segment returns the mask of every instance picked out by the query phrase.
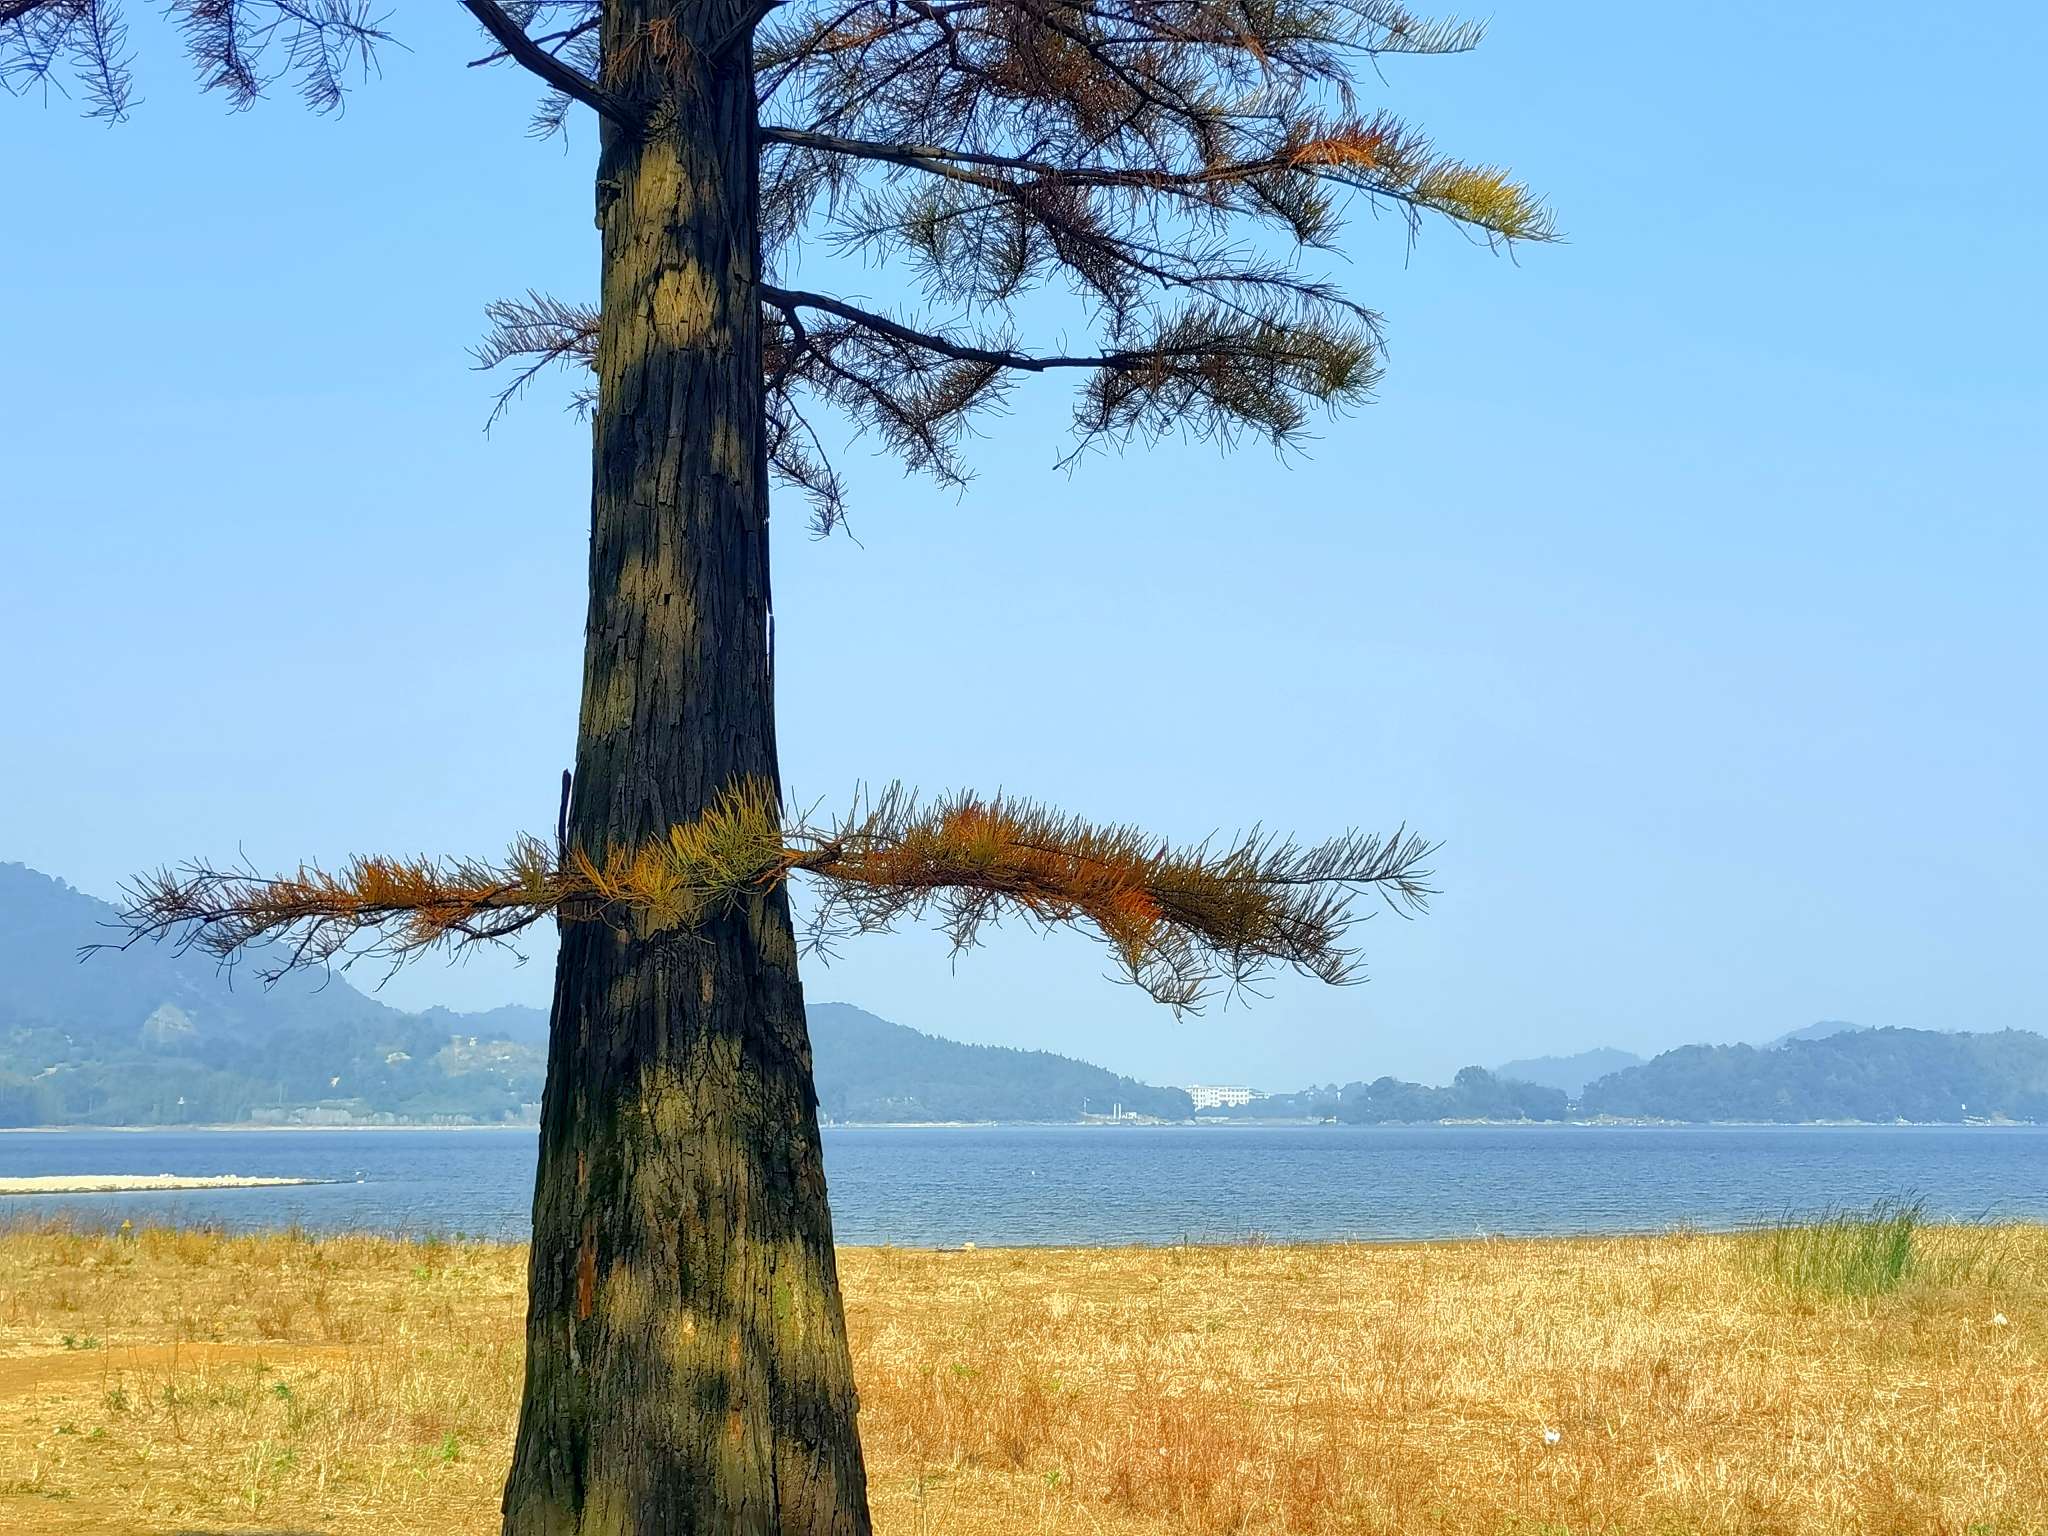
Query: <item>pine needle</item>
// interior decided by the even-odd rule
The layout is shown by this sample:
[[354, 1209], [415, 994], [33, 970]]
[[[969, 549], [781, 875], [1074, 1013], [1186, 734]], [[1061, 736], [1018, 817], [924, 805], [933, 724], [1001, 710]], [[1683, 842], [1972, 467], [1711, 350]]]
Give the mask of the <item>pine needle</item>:
[[1357, 896], [1374, 890], [1399, 912], [1426, 909], [1432, 844], [1403, 828], [1388, 837], [1354, 832], [1315, 846], [1252, 831], [1222, 846], [1174, 844], [1132, 826], [1100, 825], [1028, 800], [963, 792], [927, 803], [895, 784], [827, 824], [785, 826], [776, 797], [751, 781], [730, 788], [701, 816], [639, 846], [558, 852], [531, 836], [515, 840], [502, 862], [358, 857], [331, 871], [309, 865], [282, 877], [194, 864], [145, 876], [125, 892], [126, 943], [166, 939], [232, 963], [247, 956], [267, 982], [295, 969], [379, 954], [397, 963], [432, 948], [503, 942], [543, 919], [616, 922], [644, 938], [692, 934], [800, 874], [818, 887], [809, 936], [812, 947], [930, 917], [961, 951], [1003, 918], [1092, 932], [1109, 947], [1123, 976], [1178, 1011], [1198, 1008], [1219, 985], [1242, 990], [1280, 967], [1336, 985], [1359, 979], [1357, 953], [1344, 945]]

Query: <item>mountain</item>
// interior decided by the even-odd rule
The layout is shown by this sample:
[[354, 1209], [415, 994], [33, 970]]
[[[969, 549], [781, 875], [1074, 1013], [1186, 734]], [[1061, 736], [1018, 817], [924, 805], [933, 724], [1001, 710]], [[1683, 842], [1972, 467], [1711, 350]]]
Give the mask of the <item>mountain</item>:
[[1848, 1030], [1761, 1049], [1749, 1045], [1687, 1046], [1602, 1078], [1585, 1088], [1579, 1104], [1581, 1114], [1700, 1121], [1800, 1122], [1830, 1120], [1958, 1122], [1967, 1119], [2048, 1120], [2048, 1038], [2031, 1032], [1961, 1033], [1885, 1028]]
[[1496, 1077], [1557, 1089], [1576, 1099], [1587, 1084], [1606, 1075], [1641, 1063], [1644, 1059], [1631, 1052], [1614, 1048], [1599, 1047], [1568, 1055], [1541, 1056], [1507, 1062], [1493, 1069]]
[[1192, 1102], [1182, 1089], [1151, 1086], [1080, 1061], [1046, 1052], [959, 1043], [916, 1031], [842, 1003], [820, 1003], [807, 1007], [821, 1114], [834, 1121], [1074, 1121], [1086, 1114], [1107, 1115], [1119, 1102], [1126, 1113], [1181, 1120], [1192, 1114]]
[[1369, 1084], [1350, 1084], [1341, 1091], [1335, 1111], [1336, 1118], [1347, 1123], [1380, 1124], [1451, 1120], [1530, 1121], [1562, 1121], [1568, 1117], [1568, 1097], [1561, 1089], [1501, 1078], [1476, 1065], [1460, 1069], [1449, 1086], [1433, 1087], [1382, 1077]]
[[540, 1095], [545, 1053], [516, 1029], [533, 1010], [498, 1010], [487, 1016], [403, 1012], [364, 995], [339, 974], [293, 973], [266, 988], [249, 967], [225, 972], [211, 957], [156, 943], [79, 958], [80, 947], [117, 938], [114, 907], [18, 864], [0, 864], [0, 1123], [210, 1123], [287, 1117], [345, 1120], [376, 1116], [483, 1121], [530, 1118]]
[[[515, 1122], [534, 1118], [544, 1081], [548, 1020], [541, 1010], [513, 1005], [475, 1014], [397, 1010], [355, 989], [343, 975], [291, 973], [270, 987], [167, 943], [78, 958], [80, 947], [117, 937], [114, 907], [18, 864], [0, 864], [0, 1125], [410, 1121]], [[1381, 1078], [1270, 1096], [1239, 1108], [1203, 1112], [1234, 1119], [1333, 1118], [1356, 1123], [1614, 1116], [1692, 1121], [1957, 1121], [1980, 1118], [2048, 1121], [2048, 1038], [2022, 1031], [1974, 1033], [1873, 1029], [1827, 1020], [1759, 1046], [1687, 1046], [1644, 1062], [1612, 1049], [1511, 1062], [1492, 1073], [1469, 1066], [1444, 1088]], [[1189, 1097], [1053, 1053], [963, 1044], [896, 1025], [844, 1003], [809, 1008], [821, 1114], [834, 1121], [1071, 1121], [1112, 1110], [1177, 1121], [1193, 1114]]]
[[466, 1033], [488, 1038], [502, 1038], [545, 1051], [548, 1040], [550, 1024], [548, 1011], [524, 1005], [510, 1004], [475, 1013], [459, 1013], [440, 1006], [429, 1007], [419, 1016], [452, 1034]]
[[[335, 1123], [382, 1119], [498, 1122], [533, 1118], [544, 1080], [548, 1016], [517, 1004], [470, 1015], [435, 1007], [416, 1014], [395, 1009], [361, 993], [342, 975], [291, 973], [267, 988], [255, 979], [253, 965], [227, 973], [210, 957], [150, 943], [79, 959], [80, 947], [117, 937], [115, 908], [19, 864], [0, 864], [0, 1124], [193, 1124], [290, 1119]], [[1126, 1113], [1180, 1119], [1193, 1109], [1183, 1090], [1155, 1087], [1052, 1053], [962, 1044], [920, 1033], [842, 1003], [809, 1008], [822, 1113], [839, 1121], [1075, 1120], [1122, 1105]]]
[[1500, 1077], [1476, 1065], [1460, 1069], [1449, 1086], [1437, 1087], [1384, 1076], [1373, 1081], [1313, 1086], [1296, 1092], [1269, 1094], [1242, 1105], [1204, 1108], [1202, 1118], [1249, 1122], [1306, 1119], [1361, 1124], [1395, 1124], [1477, 1120], [1513, 1122], [1565, 1120], [1571, 1108], [1566, 1094], [1560, 1089]]
[[1818, 1040], [1861, 1031], [1867, 1027], [1841, 1020], [1824, 1020], [1780, 1035], [1765, 1042], [1761, 1048], [1769, 1050], [1778, 1049], [1795, 1042]]

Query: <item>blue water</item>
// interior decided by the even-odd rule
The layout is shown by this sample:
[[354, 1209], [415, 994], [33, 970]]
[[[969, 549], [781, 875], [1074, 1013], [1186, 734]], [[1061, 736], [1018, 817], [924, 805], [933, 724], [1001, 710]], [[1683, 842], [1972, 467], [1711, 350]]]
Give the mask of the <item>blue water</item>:
[[[827, 1129], [824, 1142], [836, 1231], [841, 1242], [917, 1245], [1081, 1244], [1243, 1239], [1369, 1239], [1658, 1231], [1683, 1222], [1719, 1229], [1827, 1207], [1915, 1195], [1940, 1217], [2048, 1220], [2048, 1128], [1018, 1127], [1011, 1128]], [[0, 1197], [0, 1221], [64, 1210], [100, 1220], [203, 1222], [250, 1230], [286, 1226], [523, 1238], [528, 1230], [536, 1134], [528, 1130], [39, 1132], [0, 1134], [0, 1176], [75, 1173], [292, 1176], [336, 1181], [284, 1188], [94, 1196]]]

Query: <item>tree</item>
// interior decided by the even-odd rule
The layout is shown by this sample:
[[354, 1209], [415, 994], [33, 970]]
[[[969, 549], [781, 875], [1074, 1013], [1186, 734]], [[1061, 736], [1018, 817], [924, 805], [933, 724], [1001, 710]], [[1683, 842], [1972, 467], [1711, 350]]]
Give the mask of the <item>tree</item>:
[[[201, 865], [146, 878], [132, 893], [135, 935], [175, 934], [227, 958], [262, 944], [265, 966], [328, 962], [359, 942], [391, 952], [500, 939], [550, 915], [562, 925], [533, 1228], [525, 1402], [504, 1507], [507, 1533], [865, 1532], [868, 1520], [786, 883], [800, 873], [820, 884], [813, 942], [935, 911], [960, 945], [1000, 913], [1098, 929], [1133, 980], [1180, 1008], [1281, 964], [1336, 982], [1354, 974], [1343, 936], [1356, 893], [1421, 904], [1428, 844], [1406, 832], [1305, 847], [1262, 836], [1183, 849], [1023, 803], [964, 794], [928, 805], [894, 788], [821, 825], [785, 824], [776, 770], [767, 525], [771, 480], [807, 496], [822, 532], [843, 516], [844, 492], [804, 411], [836, 412], [873, 432], [913, 468], [958, 484], [963, 430], [1027, 372], [1077, 376], [1073, 452], [1181, 431], [1229, 444], [1247, 433], [1291, 445], [1314, 409], [1361, 401], [1377, 378], [1378, 319], [1298, 260], [1333, 243], [1348, 201], [1446, 219], [1498, 243], [1552, 237], [1543, 207], [1506, 173], [1443, 155], [1415, 128], [1356, 106], [1358, 77], [1383, 55], [1456, 53], [1478, 42], [1477, 26], [1429, 22], [1376, 0], [461, 0], [490, 38], [489, 61], [520, 65], [543, 82], [542, 131], [587, 107], [601, 127], [595, 185], [602, 258], [594, 307], [536, 294], [492, 305], [483, 361], [512, 369], [506, 401], [551, 362], [589, 365], [594, 438], [590, 597], [576, 762], [553, 844], [522, 838], [503, 862], [363, 859], [274, 879]], [[367, 0], [170, 0], [207, 87], [246, 107], [289, 77], [315, 109], [332, 109], [387, 36]], [[130, 107], [128, 51], [113, 0], [0, 0], [0, 78], [17, 89], [74, 78], [90, 115], [119, 119]], [[922, 296], [897, 314], [784, 282], [803, 246], [885, 257]], [[1079, 351], [1032, 350], [1021, 338], [1019, 300], [1045, 288], [1096, 338]]]

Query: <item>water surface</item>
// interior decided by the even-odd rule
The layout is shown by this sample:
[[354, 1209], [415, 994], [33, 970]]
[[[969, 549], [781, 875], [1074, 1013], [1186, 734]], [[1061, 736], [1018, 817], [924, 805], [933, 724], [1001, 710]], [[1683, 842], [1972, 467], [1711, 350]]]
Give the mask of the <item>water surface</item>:
[[[1387, 1239], [1660, 1231], [1683, 1223], [1723, 1229], [1817, 1208], [1917, 1195], [1937, 1217], [2048, 1220], [2048, 1127], [1318, 1127], [1020, 1127], [828, 1128], [823, 1135], [836, 1231], [842, 1243], [915, 1245], [1155, 1243], [1264, 1237], [1278, 1240]], [[71, 1131], [0, 1134], [0, 1176], [75, 1173], [243, 1174], [333, 1180], [283, 1188], [0, 1198], [0, 1219], [64, 1210], [106, 1220], [210, 1222], [238, 1229], [366, 1230], [522, 1239], [528, 1234], [537, 1139], [534, 1130]]]

